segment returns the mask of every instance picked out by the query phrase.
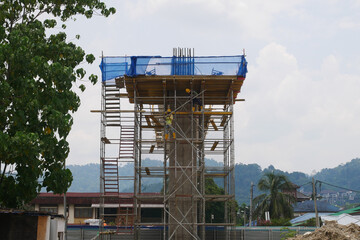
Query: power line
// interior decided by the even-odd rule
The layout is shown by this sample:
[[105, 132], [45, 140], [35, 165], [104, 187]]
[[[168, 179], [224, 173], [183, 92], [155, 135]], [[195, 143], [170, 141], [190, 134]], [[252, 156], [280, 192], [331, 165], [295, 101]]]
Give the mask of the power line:
[[312, 183], [313, 182], [307, 182], [305, 183], [297, 186], [301, 187], [305, 186]]
[[349, 191], [360, 193], [360, 192], [359, 190], [355, 190], [343, 187], [337, 186], [333, 184], [328, 183], [318, 180], [315, 181], [318, 182], [319, 182], [333, 187], [343, 189]]

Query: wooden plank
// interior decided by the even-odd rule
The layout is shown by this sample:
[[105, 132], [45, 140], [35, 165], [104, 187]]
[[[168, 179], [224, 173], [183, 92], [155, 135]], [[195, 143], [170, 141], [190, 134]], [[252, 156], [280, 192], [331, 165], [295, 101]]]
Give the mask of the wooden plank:
[[119, 88], [124, 88], [125, 87], [125, 83], [124, 78], [117, 78], [115, 79], [116, 87]]
[[156, 145], [151, 145], [149, 153], [153, 153], [155, 146]]
[[[201, 91], [202, 86], [206, 86], [206, 91], [204, 95], [204, 104], [212, 104], [216, 105], [223, 104], [229, 104], [229, 92], [233, 91], [234, 93], [233, 97], [236, 98], [243, 84], [244, 78], [233, 75], [234, 76], [216, 76], [212, 75], [204, 76], [197, 75], [193, 76], [174, 76], [142, 76], [132, 77], [124, 76], [126, 89], [130, 103], [134, 103], [134, 86], [138, 99], [138, 103], [149, 104], [163, 104], [161, 100], [155, 99], [163, 96], [164, 91], [173, 91], [175, 88], [174, 82], [176, 81], [176, 88], [179, 96], [186, 96], [185, 89], [192, 86], [195, 91]], [[140, 99], [143, 97], [149, 97], [152, 99]], [[227, 97], [227, 99], [222, 99]]]
[[225, 125], [227, 118], [227, 116], [223, 116], [222, 121], [220, 125], [221, 126], [223, 127]]
[[158, 119], [155, 118], [154, 115], [151, 115], [149, 116], [157, 126], [161, 126], [161, 124], [158, 120]]
[[154, 128], [156, 132], [157, 131], [161, 131], [163, 127], [162, 125], [160, 126], [153, 126], [155, 125], [151, 126], [143, 125], [140, 127], [145, 128]]
[[[240, 81], [242, 80], [237, 78], [239, 77], [235, 75], [176, 75], [162, 76], [158, 75], [146, 76], [142, 75], [133, 78], [136, 79], [136, 81], [166, 81], [173, 82], [173, 80], [180, 81], [190, 81], [190, 80], [194, 81], [211, 80], [219, 81], [226, 80], [236, 80]], [[133, 77], [124, 76], [125, 80], [126, 81], [130, 79], [132, 79]]]
[[149, 127], [152, 127], [151, 120], [150, 122], [150, 118], [147, 114], [145, 117], [147, 123]]
[[101, 140], [103, 142], [106, 144], [110, 144], [111, 143], [109, 139], [105, 137], [102, 137]]
[[[90, 110], [91, 113], [134, 113], [135, 111], [133, 110]], [[146, 111], [143, 110], [139, 110], [141, 111], [136, 111], [138, 113], [142, 113]]]
[[205, 173], [204, 175], [207, 177], [223, 177], [227, 176], [227, 174], [221, 173]]
[[202, 112], [204, 113], [200, 112], [176, 112], [173, 114], [182, 115], [188, 115], [192, 114], [197, 115], [203, 115], [201, 114], [208, 115], [232, 115], [232, 112], [216, 112], [210, 111], [212, 112]]
[[220, 141], [215, 141], [212, 147], [211, 146], [211, 151], [214, 151], [217, 146], [219, 142]]
[[216, 131], [218, 131], [218, 129], [213, 119], [210, 119], [210, 122], [215, 130]]

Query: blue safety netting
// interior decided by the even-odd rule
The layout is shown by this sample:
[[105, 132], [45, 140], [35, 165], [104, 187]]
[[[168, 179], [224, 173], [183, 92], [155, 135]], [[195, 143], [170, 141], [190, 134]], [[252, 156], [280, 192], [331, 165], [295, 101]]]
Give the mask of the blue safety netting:
[[234, 75], [242, 77], [246, 77], [247, 69], [247, 62], [244, 55], [239, 55], [235, 56], [222, 56], [200, 57], [172, 57], [150, 56], [113, 57], [103, 57], [100, 66], [102, 73], [102, 82], [126, 75], [132, 77], [142, 75], [157, 75], [161, 76], [178, 75]]

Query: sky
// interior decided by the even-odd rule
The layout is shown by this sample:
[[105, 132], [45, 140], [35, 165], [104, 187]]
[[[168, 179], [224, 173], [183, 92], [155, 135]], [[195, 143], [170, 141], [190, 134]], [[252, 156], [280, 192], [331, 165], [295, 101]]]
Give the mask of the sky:
[[[270, 1], [258, 0], [123, 0], [119, 1], [105, 1], [107, 5], [117, 8], [117, 13], [109, 17], [95, 16], [90, 20], [80, 16], [74, 21], [69, 21], [67, 29], [68, 39], [83, 47], [87, 53], [93, 53], [98, 59], [93, 65], [82, 64], [88, 73], [101, 74], [99, 67], [100, 56], [147, 55], [171, 56], [173, 47], [182, 47], [195, 48], [195, 56], [230, 55], [240, 55], [245, 50], [248, 62], [248, 73], [241, 92], [238, 98], [244, 98], [246, 102], [237, 102], [235, 106], [235, 136], [236, 162], [246, 164], [255, 163], [265, 168], [270, 165], [289, 172], [300, 171], [310, 174], [325, 168], [333, 168], [360, 156], [360, 0], [274, 0]], [[77, 86], [83, 83], [88, 89], [82, 93], [74, 86], [81, 99], [81, 106], [74, 116], [74, 126], [68, 138], [71, 150], [66, 164], [76, 164], [99, 163], [100, 135], [100, 114], [90, 113], [91, 109], [100, 109], [101, 97], [101, 82], [94, 86], [89, 82], [78, 81]], [[78, 40], [74, 37], [78, 34], [82, 37]]]

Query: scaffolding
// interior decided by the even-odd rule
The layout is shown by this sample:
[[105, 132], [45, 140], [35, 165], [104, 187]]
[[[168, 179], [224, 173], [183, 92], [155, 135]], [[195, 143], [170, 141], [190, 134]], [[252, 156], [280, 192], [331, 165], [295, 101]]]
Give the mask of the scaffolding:
[[[210, 226], [222, 226], [226, 231], [235, 226], [236, 217], [235, 206], [234, 104], [246, 76], [246, 61], [244, 56], [194, 58], [191, 50], [175, 49], [172, 58], [150, 57], [139, 57], [103, 58], [101, 66], [103, 75], [101, 121], [101, 179], [100, 188], [101, 192], [100, 215], [101, 219], [113, 219], [117, 227], [116, 234], [130, 234], [136, 239], [140, 239], [142, 226], [156, 226], [162, 228], [163, 239], [205, 239], [205, 227]], [[162, 222], [142, 222], [141, 212], [142, 206], [154, 203], [160, 203], [162, 207]], [[144, 191], [144, 186], [149, 178], [156, 179], [163, 184], [161, 192], [155, 193]], [[213, 219], [213, 213], [205, 213], [206, 205], [217, 202], [223, 209], [223, 216], [217, 216]], [[215, 194], [206, 191], [205, 182], [211, 178], [224, 189], [221, 193]], [[106, 198], [119, 198], [117, 213], [107, 213], [105, 206]], [[135, 170], [127, 176], [120, 175], [118, 169], [125, 164], [133, 164]], [[146, 165], [143, 161], [146, 157], [163, 160], [161, 166]], [[133, 185], [133, 195], [120, 194], [123, 185], [128, 185]], [[204, 158], [212, 158], [217, 160], [218, 166], [207, 166]], [[233, 239], [228, 230], [225, 239]], [[159, 75], [165, 71], [167, 75]], [[210, 215], [210, 220], [205, 218]]]

